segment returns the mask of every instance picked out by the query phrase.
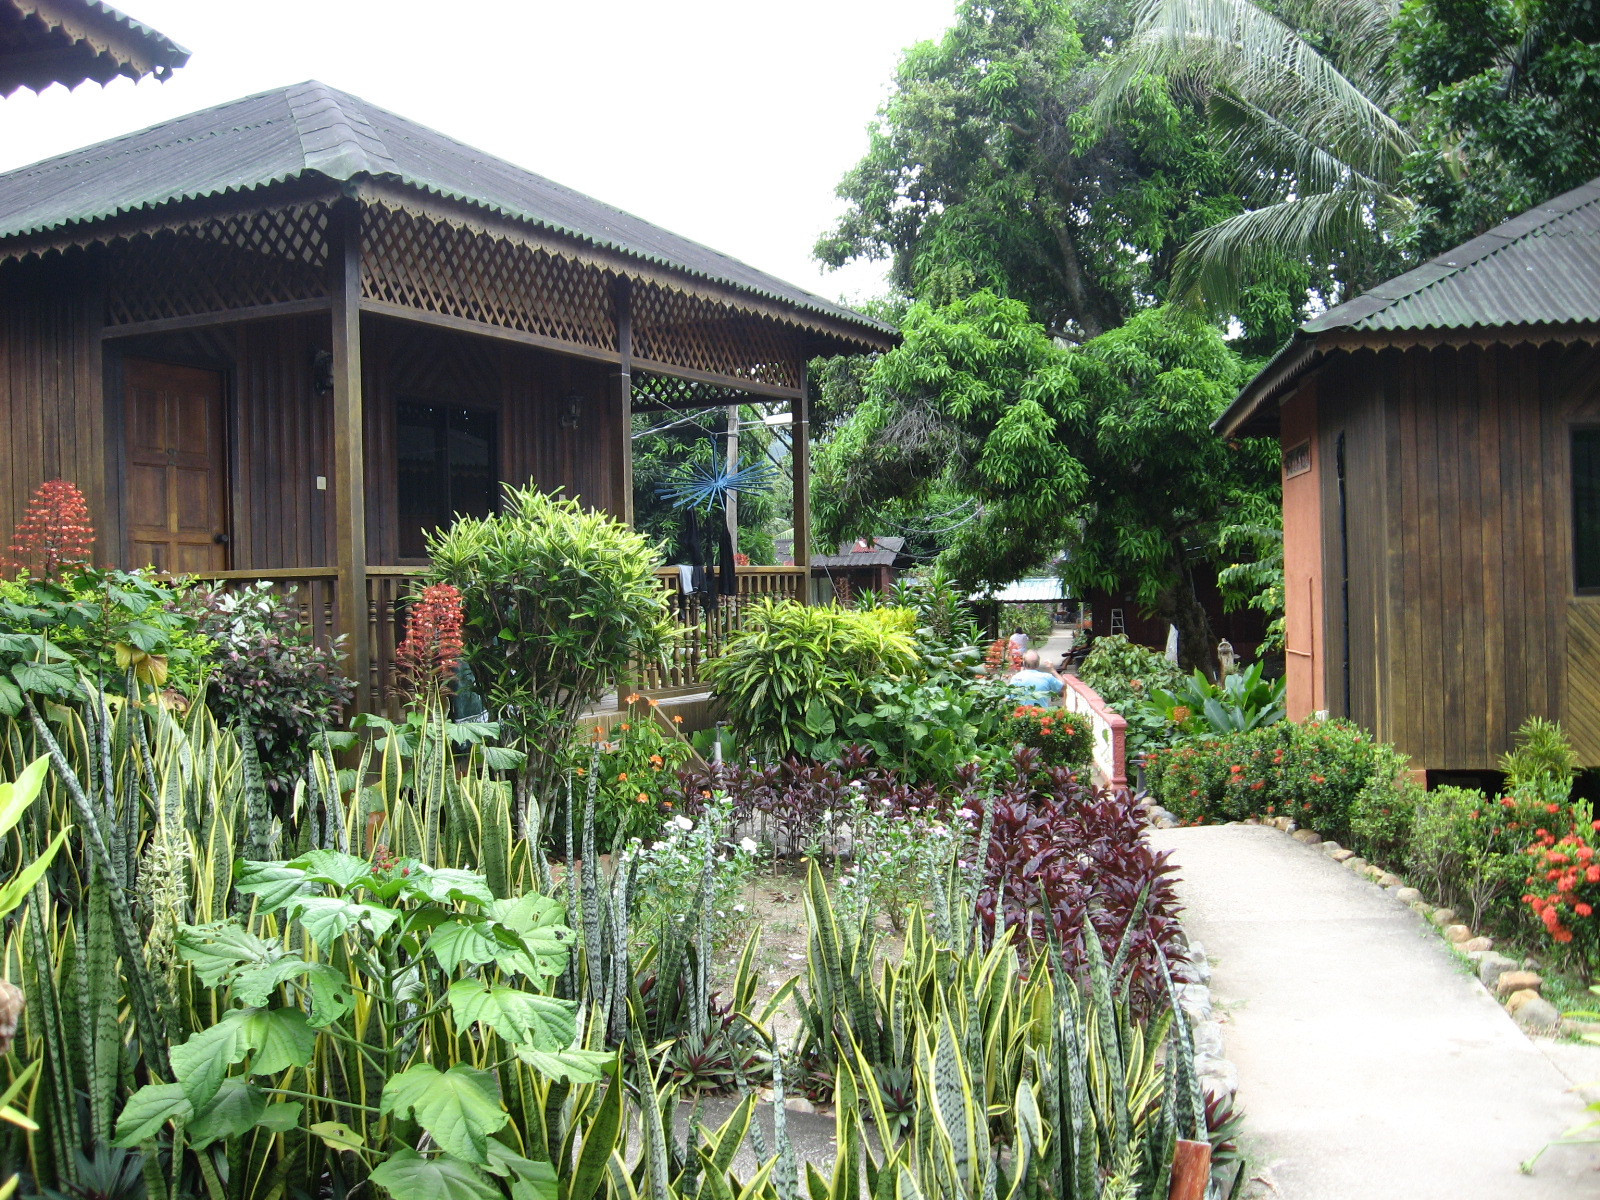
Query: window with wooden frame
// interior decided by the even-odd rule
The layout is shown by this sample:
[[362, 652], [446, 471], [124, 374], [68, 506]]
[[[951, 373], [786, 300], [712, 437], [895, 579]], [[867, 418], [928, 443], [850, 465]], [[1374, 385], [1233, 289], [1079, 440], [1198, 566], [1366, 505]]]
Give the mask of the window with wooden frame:
[[426, 532], [447, 527], [459, 516], [484, 517], [497, 511], [500, 487], [497, 412], [446, 404], [406, 400], [396, 405], [396, 433], [398, 552], [400, 559], [426, 559]]
[[1571, 470], [1574, 585], [1577, 593], [1600, 594], [1600, 427], [1577, 427], [1572, 430], [1571, 451]]

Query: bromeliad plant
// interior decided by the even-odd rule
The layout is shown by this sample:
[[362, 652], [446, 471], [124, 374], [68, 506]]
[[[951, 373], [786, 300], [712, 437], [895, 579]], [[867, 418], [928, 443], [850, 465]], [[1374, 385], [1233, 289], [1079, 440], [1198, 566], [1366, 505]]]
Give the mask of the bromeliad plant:
[[261, 1137], [318, 1143], [338, 1150], [350, 1183], [368, 1177], [397, 1200], [436, 1200], [440, 1194], [480, 1194], [491, 1187], [489, 1175], [539, 1182], [552, 1178], [543, 1147], [527, 1146], [522, 1134], [539, 1123], [513, 1119], [526, 1069], [545, 1079], [596, 1082], [610, 1056], [580, 1048], [577, 1003], [550, 995], [550, 981], [564, 972], [574, 937], [559, 903], [540, 895], [496, 899], [481, 874], [379, 854], [370, 860], [332, 850], [315, 850], [292, 861], [239, 862], [234, 889], [255, 899], [252, 916], [182, 928], [176, 944], [196, 983], [212, 990], [220, 1017], [171, 1048], [171, 1082], [152, 1082], [133, 1094], [118, 1119], [115, 1145], [181, 1157], [186, 1148], [214, 1200], [228, 1196], [208, 1147]]

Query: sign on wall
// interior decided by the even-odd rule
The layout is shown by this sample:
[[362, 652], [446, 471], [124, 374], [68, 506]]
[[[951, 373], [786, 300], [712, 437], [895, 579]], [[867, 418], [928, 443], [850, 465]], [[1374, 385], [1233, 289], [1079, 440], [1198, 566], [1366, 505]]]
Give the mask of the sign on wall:
[[1310, 441], [1306, 440], [1283, 451], [1283, 474], [1285, 479], [1308, 473], [1312, 466]]

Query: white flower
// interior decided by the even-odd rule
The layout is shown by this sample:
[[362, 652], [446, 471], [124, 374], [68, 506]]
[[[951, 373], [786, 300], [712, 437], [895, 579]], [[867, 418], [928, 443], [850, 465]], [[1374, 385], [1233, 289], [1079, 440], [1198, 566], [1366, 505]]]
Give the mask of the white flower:
[[694, 827], [694, 821], [681, 814], [680, 814], [673, 817], [670, 823], [676, 827], [684, 831], [691, 831]]
[[755, 840], [747, 836], [740, 840], [739, 846], [742, 851], [748, 854], [755, 855], [758, 851], [759, 847]]

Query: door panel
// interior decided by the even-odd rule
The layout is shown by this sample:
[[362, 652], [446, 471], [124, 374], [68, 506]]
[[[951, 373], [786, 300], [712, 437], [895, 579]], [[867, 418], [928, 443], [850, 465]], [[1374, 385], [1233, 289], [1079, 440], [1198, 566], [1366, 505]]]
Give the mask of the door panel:
[[130, 565], [181, 573], [222, 570], [228, 567], [226, 451], [222, 378], [218, 372], [131, 359], [125, 363], [126, 497]]

